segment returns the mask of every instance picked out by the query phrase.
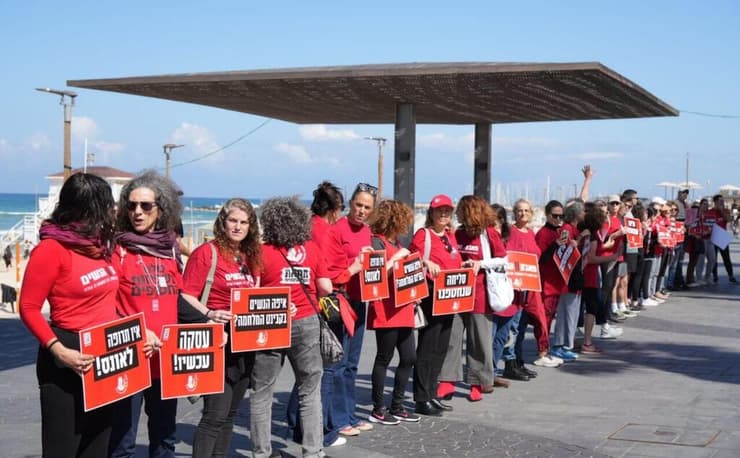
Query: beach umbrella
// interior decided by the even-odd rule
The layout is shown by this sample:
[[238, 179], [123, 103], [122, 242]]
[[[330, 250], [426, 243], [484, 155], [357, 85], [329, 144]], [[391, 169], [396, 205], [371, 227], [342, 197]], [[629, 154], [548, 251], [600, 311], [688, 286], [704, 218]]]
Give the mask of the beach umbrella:
[[657, 184], [655, 185], [660, 187], [664, 187], [664, 198], [668, 199], [667, 198], [668, 189], [671, 188], [676, 188], [678, 185], [676, 183], [665, 181], [664, 181]]
[[682, 189], [702, 189], [702, 185], [696, 182], [690, 181], [684, 181], [675, 184], [677, 188]]

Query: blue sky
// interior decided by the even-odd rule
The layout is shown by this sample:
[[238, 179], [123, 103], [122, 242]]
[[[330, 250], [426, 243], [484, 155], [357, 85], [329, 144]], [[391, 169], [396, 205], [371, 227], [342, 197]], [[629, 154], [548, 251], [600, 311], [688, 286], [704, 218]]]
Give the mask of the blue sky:
[[[279, 2], [280, 6], [265, 7], [245, 1], [111, 2], [15, 2], [0, 0], [0, 53], [3, 59], [0, 86], [4, 89], [0, 123], [1, 192], [44, 192], [47, 186], [44, 176], [62, 170], [62, 110], [56, 97], [34, 91], [34, 87], [66, 88], [66, 80], [197, 72], [376, 63], [478, 61], [563, 62], [598, 61], [630, 79], [679, 110], [740, 116], [740, 61], [736, 58], [740, 41], [740, 1], [507, 2], [432, 2], [373, 2], [371, 7], [348, 7], [346, 2]], [[706, 187], [699, 193], [713, 193], [721, 184], [740, 184], [740, 118], [717, 118], [683, 113], [677, 118], [513, 124], [493, 126], [493, 188], [512, 195], [542, 198], [549, 175], [553, 197], [581, 182], [580, 167], [588, 161], [596, 171], [593, 192], [604, 194], [635, 187], [645, 196], [664, 195], [656, 182], [684, 180], [686, 152], [690, 153], [690, 178]], [[204, 160], [173, 168], [173, 177], [190, 196], [266, 196], [299, 194], [305, 197], [324, 178], [349, 188], [359, 181], [376, 182], [377, 146], [363, 136], [393, 137], [393, 125], [304, 126], [273, 120], [242, 141]], [[263, 123], [263, 118], [206, 107], [112, 93], [75, 89], [79, 94], [73, 113], [73, 166], [83, 165], [83, 138], [87, 138], [97, 165], [109, 165], [133, 172], [165, 164], [161, 144], [172, 142], [187, 144], [173, 153], [173, 165], [197, 158], [228, 144]], [[442, 191], [456, 198], [472, 191], [473, 126], [422, 125], [417, 129], [417, 201], [424, 201]], [[388, 145], [384, 170], [386, 190], [392, 188], [392, 147]]]

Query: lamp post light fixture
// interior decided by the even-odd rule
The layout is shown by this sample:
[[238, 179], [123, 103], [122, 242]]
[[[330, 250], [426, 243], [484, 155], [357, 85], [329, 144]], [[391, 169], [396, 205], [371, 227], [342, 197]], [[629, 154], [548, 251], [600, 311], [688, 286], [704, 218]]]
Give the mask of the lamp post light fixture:
[[388, 139], [381, 137], [364, 137], [364, 139], [369, 140], [376, 141], [378, 145], [378, 199], [382, 199], [383, 191], [383, 152], [385, 144]]
[[171, 153], [173, 149], [185, 146], [184, 144], [175, 144], [169, 143], [163, 145], [163, 151], [165, 155], [166, 159], [166, 171], [165, 175], [168, 179], [170, 176], [170, 165]]
[[56, 90], [48, 88], [36, 88], [37, 91], [58, 95], [60, 96], [60, 105], [63, 105], [64, 109], [64, 148], [63, 155], [64, 177], [65, 182], [69, 178], [72, 169], [71, 162], [71, 114], [77, 94], [72, 91], [60, 90]]

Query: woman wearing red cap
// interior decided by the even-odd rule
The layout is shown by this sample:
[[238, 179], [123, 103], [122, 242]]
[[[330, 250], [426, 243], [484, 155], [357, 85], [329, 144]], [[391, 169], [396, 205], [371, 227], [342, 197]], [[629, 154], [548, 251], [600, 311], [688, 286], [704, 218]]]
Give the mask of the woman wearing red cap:
[[449, 341], [454, 315], [432, 316], [432, 304], [434, 295], [432, 279], [442, 270], [461, 268], [462, 260], [452, 226], [452, 219], [454, 205], [450, 197], [442, 194], [434, 197], [430, 202], [424, 227], [416, 232], [409, 247], [410, 252], [420, 252], [427, 273], [430, 295], [421, 301], [420, 305], [428, 321], [428, 325], [419, 330], [417, 349], [417, 360], [414, 369], [414, 398], [416, 402], [416, 414], [439, 416], [443, 410], [451, 410], [452, 408], [436, 399], [438, 377], [441, 370]]

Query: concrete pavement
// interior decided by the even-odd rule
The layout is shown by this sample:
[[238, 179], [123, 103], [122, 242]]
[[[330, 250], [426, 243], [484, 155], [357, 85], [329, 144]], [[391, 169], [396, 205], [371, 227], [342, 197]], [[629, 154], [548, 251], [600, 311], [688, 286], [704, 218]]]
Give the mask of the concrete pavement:
[[[619, 340], [597, 341], [605, 354], [597, 356], [583, 355], [579, 360], [556, 369], [538, 368], [539, 376], [530, 382], [512, 382], [511, 389], [497, 389], [476, 404], [466, 401], [467, 387], [459, 383], [458, 394], [451, 402], [455, 409], [441, 418], [424, 417], [420, 423], [395, 426], [376, 425], [374, 430], [349, 439], [348, 445], [325, 450], [333, 457], [465, 456], [551, 456], [558, 457], [585, 456], [740, 457], [740, 286], [729, 285], [720, 265], [720, 284], [674, 294], [668, 303], [648, 309], [625, 323], [625, 333]], [[4, 344], [0, 357], [0, 456], [16, 457], [41, 455], [38, 393], [34, 370], [36, 345], [19, 320], [10, 318], [0, 320], [0, 331]], [[277, 387], [273, 415], [274, 445], [286, 456], [300, 456], [300, 447], [287, 439], [283, 410], [293, 381], [290, 369], [285, 368]], [[200, 417], [200, 403], [179, 402], [177, 456], [190, 456], [193, 431]], [[367, 333], [358, 382], [359, 412], [365, 417], [370, 411], [370, 371], [375, 352], [374, 334]], [[249, 456], [248, 403], [245, 399], [238, 415], [233, 442], [233, 456]], [[139, 456], [146, 456], [146, 429], [143, 417], [138, 442]], [[534, 343], [529, 333], [525, 345], [525, 360], [534, 360]], [[732, 256], [740, 278], [740, 243], [732, 245]]]

